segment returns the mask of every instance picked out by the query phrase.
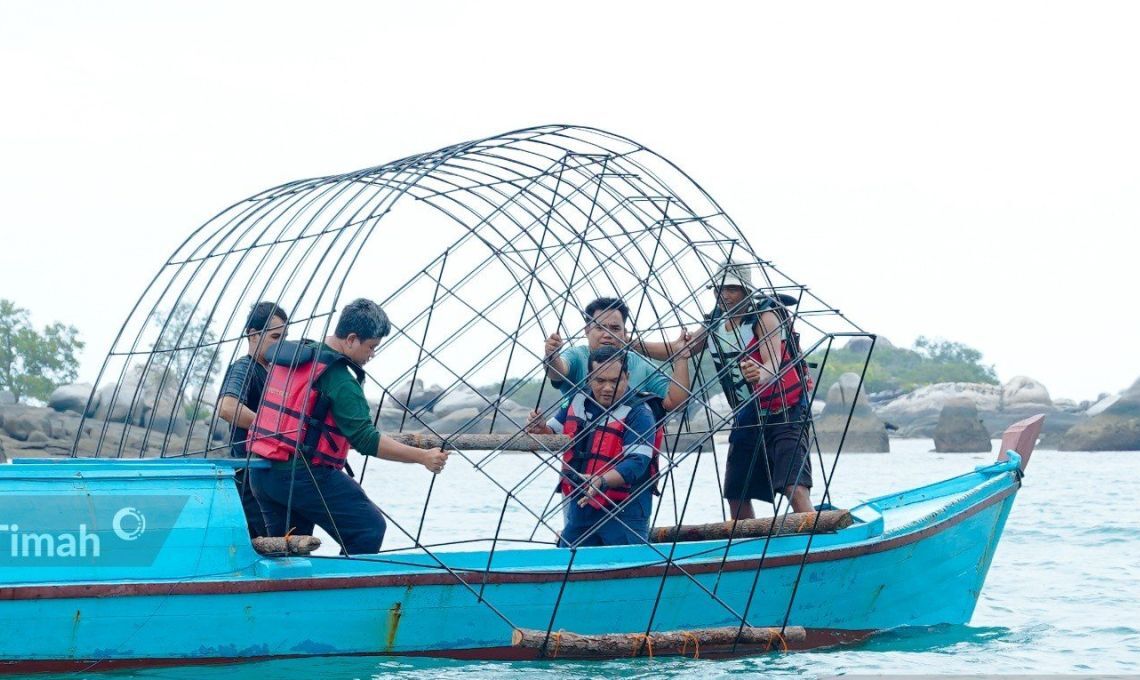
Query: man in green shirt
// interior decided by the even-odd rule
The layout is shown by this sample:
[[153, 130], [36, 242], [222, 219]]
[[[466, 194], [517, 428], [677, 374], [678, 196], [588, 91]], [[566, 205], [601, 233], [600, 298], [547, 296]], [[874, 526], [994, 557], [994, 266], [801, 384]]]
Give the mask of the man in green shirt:
[[370, 300], [357, 299], [343, 309], [334, 332], [321, 343], [310, 341], [278, 343], [270, 354], [271, 371], [252, 431], [250, 450], [271, 462], [270, 468], [251, 470], [251, 485], [264, 516], [269, 535], [281, 536], [291, 529], [298, 534], [309, 534], [317, 524], [338, 541], [346, 554], [376, 553], [380, 548], [387, 525], [381, 512], [368, 498], [361, 486], [342, 471], [349, 448], [392, 461], [421, 464], [434, 474], [442, 471], [449, 454], [444, 450], [428, 451], [404, 445], [380, 433], [372, 423], [371, 413], [362, 388], [364, 366], [375, 354], [378, 346], [390, 330], [390, 323], [381, 308]]

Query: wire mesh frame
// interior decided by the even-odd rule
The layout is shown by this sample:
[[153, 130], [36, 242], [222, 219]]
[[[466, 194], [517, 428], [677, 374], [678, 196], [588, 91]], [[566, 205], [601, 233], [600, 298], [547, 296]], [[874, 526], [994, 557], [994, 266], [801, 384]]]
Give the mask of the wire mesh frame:
[[[191, 250], [195, 237], [191, 237], [170, 260], [166, 269], [175, 268], [181, 271], [197, 261], [200, 266], [208, 258], [216, 259], [230, 257], [246, 258], [253, 249], [289, 245], [285, 255], [304, 239], [315, 241], [319, 237], [328, 237], [331, 232], [330, 247], [320, 254], [311, 245], [304, 257], [319, 257], [320, 262], [331, 262], [338, 264], [344, 259], [346, 250], [356, 241], [360, 239], [359, 229], [368, 225], [369, 231], [375, 226], [375, 222], [390, 210], [395, 201], [414, 187], [419, 191], [418, 199], [433, 204], [435, 197], [445, 197], [449, 200], [453, 200], [453, 195], [458, 189], [454, 180], [440, 178], [459, 175], [454, 168], [432, 166], [428, 166], [427, 159], [437, 159], [447, 156], [441, 152], [396, 162], [377, 171], [362, 171], [358, 173], [319, 180], [309, 180], [289, 184], [255, 197], [237, 206], [237, 216], [225, 221], [223, 227], [215, 231], [217, 245], [204, 251], [205, 246], [208, 240], [204, 240]], [[228, 252], [222, 247], [225, 243], [225, 238], [231, 237], [237, 227], [231, 225], [242, 225], [250, 218], [243, 209], [245, 203], [256, 203], [260, 201], [275, 200], [291, 202], [285, 206], [285, 210], [289, 209], [294, 201], [299, 201], [300, 197], [312, 195], [310, 204], [320, 199], [330, 204], [333, 200], [329, 195], [331, 186], [347, 183], [363, 183], [374, 186], [379, 184], [391, 190], [395, 197], [388, 201], [386, 194], [376, 201], [381, 210], [372, 210], [375, 220], [346, 220], [344, 224], [321, 224], [319, 229], [312, 228], [316, 221], [316, 215], [302, 226], [303, 233], [293, 234], [284, 233], [270, 234], [268, 226], [256, 235], [261, 241], [246, 248], [231, 248], [232, 252]], [[468, 167], [479, 165], [477, 177], [482, 183], [470, 184], [466, 190], [473, 191], [489, 187], [500, 192], [499, 196], [494, 197], [499, 203], [489, 202], [495, 208], [489, 214], [481, 215], [479, 220], [473, 223], [465, 222], [466, 231], [459, 241], [480, 236], [479, 231], [480, 227], [490, 225], [491, 218], [497, 213], [502, 213], [504, 206], [512, 204], [520, 205], [524, 202], [519, 197], [535, 202], [533, 196], [525, 191], [528, 187], [524, 185], [514, 196], [504, 196], [495, 186], [496, 182], [489, 182], [485, 176], [489, 162], [486, 158], [471, 159], [471, 151], [461, 157]], [[722, 253], [744, 240], [739, 233], [718, 208], [705, 215], [696, 215], [691, 211], [682, 219], [701, 224], [705, 228], [706, 234], [711, 234], [715, 237], [704, 242], [716, 244]], [[143, 333], [136, 334], [134, 342], [124, 349], [120, 340], [129, 333], [131, 321], [128, 320], [115, 344], [112, 356], [136, 356], [145, 357], [148, 369], [155, 361], [156, 353], [142, 341]], [[543, 184], [543, 180], [551, 175], [551, 165], [541, 166], [531, 164], [526, 166], [526, 173], [513, 168], [516, 176], [498, 180], [497, 184], [525, 181], [532, 187]], [[620, 163], [630, 152], [624, 154], [616, 153], [609, 157], [583, 155], [571, 156], [566, 151], [556, 164], [559, 168], [558, 182], [563, 179], [563, 171], [568, 165], [566, 158], [580, 158], [574, 167], [577, 171], [591, 163], [597, 163], [600, 157], [603, 163], [611, 162]], [[629, 195], [622, 195], [622, 199], [630, 201], [655, 201], [662, 200], [667, 203], [680, 202], [679, 198], [657, 188], [633, 187], [638, 190]], [[521, 136], [526, 140], [528, 135], [535, 135], [536, 131], [524, 131], [476, 143], [472, 143], [451, 148], [454, 155], [462, 149], [483, 148], [497, 149], [503, 146], [503, 142], [494, 140], [512, 139]], [[565, 224], [567, 220], [563, 219], [563, 212], [559, 209], [563, 203], [569, 203], [571, 209], [578, 207], [569, 201], [569, 197], [563, 197], [556, 205], [554, 198], [559, 195], [554, 191], [545, 214], [547, 225], [552, 221]], [[200, 337], [187, 342], [184, 336], [188, 326], [181, 329], [175, 344], [178, 352], [197, 352], [210, 347], [204, 347]], [[255, 295], [250, 293], [256, 288], [257, 276], [250, 276], [241, 291], [243, 298], [259, 299], [271, 290], [268, 280]], [[269, 258], [265, 257], [258, 262], [254, 274], [269, 269], [270, 277], [280, 274], [286, 263], [286, 257], [280, 257], [275, 267]], [[206, 321], [212, 321], [221, 298], [210, 301], [209, 296], [200, 296], [193, 308], [209, 309]], [[327, 329], [335, 304], [319, 310], [315, 309], [305, 318], [311, 322], [322, 318]], [[496, 259], [501, 260], [510, 255], [512, 249], [521, 251], [511, 242], [505, 242], [502, 248], [493, 249], [486, 262]], [[232, 337], [225, 337], [218, 341], [214, 351], [206, 357], [211, 365], [223, 365], [220, 347], [227, 340], [236, 339], [236, 334]], [[607, 181], [631, 183], [635, 177], [645, 177], [646, 173], [615, 173], [608, 173]], [[348, 239], [338, 255], [333, 249], [344, 231], [354, 226], [359, 231]], [[243, 308], [239, 305], [230, 305], [230, 316], [222, 319], [224, 325], [231, 328]], [[274, 222], [272, 213], [265, 219], [264, 213], [269, 212], [263, 210], [250, 225], [245, 227], [245, 232], [251, 232], [259, 222]], [[631, 262], [627, 256], [624, 263], [619, 263], [626, 271], [633, 271], [640, 264], [653, 265], [641, 252], [643, 263]], [[412, 179], [403, 179], [402, 173], [406, 173], [409, 167], [418, 166], [428, 168]], [[136, 389], [130, 396], [132, 412], [137, 404], [144, 399], [142, 389]], [[182, 292], [174, 296], [171, 306], [182, 305], [190, 286], [183, 286]], [[423, 189], [428, 179], [441, 181], [445, 186], [429, 190]], [[150, 319], [161, 313], [160, 307], [156, 305], [145, 312], [145, 318]], [[297, 224], [297, 216], [293, 215], [284, 223], [283, 232]], [[632, 242], [637, 230], [628, 230], [618, 221], [618, 226]], [[659, 219], [646, 224], [647, 220], [643, 220], [638, 226], [643, 229], [651, 229], [654, 223], [664, 225]], [[710, 223], [718, 217], [729, 228], [727, 235], [724, 227], [718, 229]], [[234, 282], [237, 267], [234, 267], [222, 288], [226, 288]], [[481, 151], [480, 155], [488, 156], [493, 160], [504, 161], [501, 154]], [[594, 295], [599, 293], [593, 277], [583, 277], [584, 281], [593, 288]], [[121, 372], [115, 385], [121, 384], [129, 365], [123, 362]], [[539, 278], [539, 288], [544, 291], [549, 299], [549, 284]], [[381, 182], [374, 178], [377, 173], [386, 171], [392, 175]], [[571, 298], [573, 291], [569, 290], [564, 295], [562, 306], [563, 310]], [[528, 277], [528, 286], [533, 286], [539, 269], [535, 268], [532, 276]], [[161, 297], [168, 299], [173, 287], [169, 282]], [[677, 231], [682, 231], [680, 225], [682, 221], [674, 216], [672, 223]], [[99, 453], [103, 451], [103, 443], [106, 433], [105, 427], [100, 435]], [[463, 219], [446, 207], [438, 206], [457, 220]], [[117, 455], [122, 455], [126, 438], [125, 434], [120, 439], [120, 446]], [[531, 238], [537, 254], [542, 252], [542, 242], [536, 242]], [[412, 324], [420, 319], [423, 313], [430, 313], [433, 305], [426, 308], [422, 313], [412, 320]], [[156, 402], [161, 400], [161, 382], [159, 390], [152, 390], [157, 393], [152, 399]], [[526, 238], [528, 234], [526, 229], [522, 228], [515, 238]], [[470, 271], [472, 275], [476, 274], [487, 264], [485, 262]], [[184, 374], [178, 387], [184, 387], [190, 376]], [[605, 182], [598, 182], [600, 188], [603, 184], [608, 191], [614, 191], [613, 187]], [[230, 209], [209, 224], [213, 224], [235, 209]], [[210, 274], [211, 282], [218, 274], [220, 267], [215, 267], [215, 272]], [[108, 372], [106, 364], [100, 375], [100, 382]], [[697, 321], [690, 312], [687, 322]], [[192, 276], [202, 276], [201, 272], [196, 268]], [[590, 202], [590, 210], [594, 209], [597, 200]], [[697, 244], [698, 240], [687, 237], [690, 243]], [[187, 256], [182, 254], [194, 255], [202, 252], [206, 253], [197, 257]], [[147, 410], [155, 413], [157, 403]], [[521, 227], [529, 226], [514, 220], [515, 224]], [[163, 372], [161, 380], [168, 380], [167, 373]], [[560, 247], [565, 249], [569, 243], [561, 242]], [[112, 396], [113, 403], [119, 399], [118, 394]], [[575, 188], [575, 193], [580, 193], [581, 184]], [[166, 452], [167, 448], [165, 440], [161, 448]], [[536, 218], [535, 212], [530, 212], [530, 218]], [[159, 284], [162, 273], [154, 282]], [[338, 190], [338, 194], [345, 189], [342, 185]], [[169, 352], [167, 356], [172, 357], [176, 352]], [[566, 281], [562, 279], [559, 283], [565, 286]], [[551, 263], [551, 258], [546, 257], [547, 264]], [[594, 250], [597, 246], [591, 246], [590, 251]], [[541, 318], [537, 318], [539, 324], [541, 327]], [[344, 205], [339, 212], [344, 213]], [[785, 287], [795, 287], [794, 283]], [[559, 314], [561, 324], [563, 314]], [[604, 269], [601, 273], [609, 275]], [[588, 177], [592, 181], [598, 178]], [[666, 193], [666, 199], [660, 198]], [[321, 291], [327, 290], [327, 284]], [[163, 333], [168, 329], [164, 325]], [[157, 363], [163, 363], [160, 357]], [[581, 245], [586, 243], [582, 238]], [[186, 390], [175, 390], [180, 393]], [[660, 246], [660, 238], [656, 243]], [[644, 296], [639, 304], [643, 304]], [[825, 305], [820, 309], [828, 309]], [[239, 350], [235, 347], [234, 354]], [[333, 219], [339, 216], [335, 213]], [[572, 234], [572, 239], [578, 234]], [[311, 325], [306, 324], [306, 330]], [[205, 382], [200, 387], [205, 388]], [[679, 320], [682, 315], [677, 314]], [[312, 280], [320, 277], [311, 277]], [[460, 165], [457, 161], [454, 165]]]
[[[755, 252], [734, 223], [696, 183], [668, 161], [630, 140], [595, 129], [546, 125], [461, 144], [352, 173], [287, 183], [229, 207], [188, 238], [159, 271], [118, 334], [95, 384], [111, 379], [110, 404], [100, 403], [94, 390], [87, 408], [114, 416], [119, 400], [128, 402], [117, 444], [109, 434], [110, 416], [100, 427], [94, 455], [129, 454], [132, 427], [141, 431], [140, 457], [157, 431], [163, 456], [204, 455], [191, 444], [194, 428], [214, 428], [192, 419], [180, 450], [171, 451], [175, 430], [155, 428], [155, 414], [168, 407], [171, 422], [184, 402], [198, 403], [209, 393], [212, 369], [227, 365], [241, 352], [241, 321], [249, 302], [265, 299], [292, 302], [291, 327], [300, 326], [302, 335], [323, 336], [334, 321], [346, 280], [378, 225], [404, 197], [432, 207], [462, 228], [433, 260], [382, 299], [382, 304], [395, 302], [424, 282], [431, 286], [430, 302], [397, 322], [396, 335], [380, 347], [377, 364], [395, 339], [409, 340], [417, 357], [382, 383], [378, 420], [387, 400], [402, 411], [399, 428], [414, 422], [431, 431], [424, 408], [409, 407], [420, 367], [426, 356], [444, 368], [450, 378], [439, 399], [466, 388], [483, 398], [485, 406], [452, 434], [469, 431], [489, 413], [491, 431], [502, 422], [517, 430], [525, 424], [500, 408], [524, 380], [543, 376], [542, 356], [520, 339], [526, 332], [559, 330], [570, 340], [582, 339], [576, 324], [567, 321], [591, 298], [609, 294], [632, 300], [634, 332], [667, 340], [668, 333], [704, 321], [697, 297], [722, 262], [732, 260], [756, 266], [764, 289], [796, 293], [795, 321], [816, 331], [820, 341], [864, 332]], [[435, 308], [451, 300], [472, 315], [468, 322], [501, 335], [481, 352], [483, 359], [462, 370], [451, 368], [445, 352], [460, 340], [453, 334], [429, 348]], [[714, 431], [731, 417], [715, 422], [709, 408], [716, 376], [693, 387], [693, 401], [705, 410], [709, 445]], [[488, 397], [478, 390], [474, 378], [505, 351], [497, 395]], [[459, 267], [459, 277], [445, 284], [449, 258], [472, 245], [482, 255]], [[502, 293], [464, 290], [491, 270], [505, 275]], [[535, 468], [556, 468], [558, 451], [546, 451]], [[518, 307], [509, 324], [490, 318], [502, 307]], [[417, 547], [431, 496], [430, 486], [414, 541]], [[174, 310], [188, 308], [186, 324], [171, 324]], [[504, 493], [504, 511], [518, 491], [498, 485]], [[498, 450], [471, 464], [481, 472]], [[491, 546], [502, 540], [501, 518]], [[192, 368], [205, 361], [204, 378]], [[830, 492], [830, 475], [825, 475], [825, 498]], [[82, 425], [72, 451], [78, 454]], [[543, 525], [546, 511], [535, 517]]]

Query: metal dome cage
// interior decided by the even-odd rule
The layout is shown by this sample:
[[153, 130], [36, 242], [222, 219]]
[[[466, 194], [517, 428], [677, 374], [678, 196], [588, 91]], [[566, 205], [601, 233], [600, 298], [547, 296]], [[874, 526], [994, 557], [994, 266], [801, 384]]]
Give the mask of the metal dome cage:
[[[118, 457], [228, 456], [227, 428], [214, 411], [220, 374], [245, 350], [243, 322], [253, 303], [270, 300], [289, 310], [288, 336], [320, 339], [329, 333], [343, 304], [359, 296], [377, 300], [394, 324], [369, 366], [366, 387], [377, 425], [384, 433], [426, 433], [453, 447], [464, 434], [521, 434], [532, 408], [550, 414], [558, 397], [545, 381], [542, 342], [555, 331], [569, 343], [582, 342], [582, 309], [597, 296], [619, 297], [630, 306], [632, 333], [639, 338], [668, 341], [703, 324], [714, 302], [709, 286], [725, 261], [749, 266], [756, 287], [769, 295], [791, 296], [787, 309], [817, 378], [837, 337], [869, 336], [864, 368], [875, 339], [763, 257], [720, 206], [698, 184], [665, 158], [629, 139], [596, 129], [550, 124], [445, 147], [359, 171], [285, 183], [230, 206], [201, 226], [170, 256], [136, 302], [101, 367], [86, 411], [93, 418], [79, 428], [71, 454]], [[704, 355], [694, 357], [689, 403], [671, 416], [659, 483], [664, 492], [657, 508], [673, 507], [673, 522], [681, 523], [688, 494], [673, 480], [679, 471], [724, 447], [713, 435], [731, 426], [734, 414], [722, 396], [718, 373]], [[540, 529], [556, 510], [537, 509], [558, 469], [560, 450], [535, 444], [527, 466], [493, 467], [508, 447], [458, 451], [460, 458], [487, 478], [483, 492], [503, 495], [503, 511], [516, 502]], [[812, 435], [813, 455], [819, 456], [826, 501], [834, 465]], [[409, 545], [418, 546], [436, 479], [429, 480], [418, 531], [406, 531]]]

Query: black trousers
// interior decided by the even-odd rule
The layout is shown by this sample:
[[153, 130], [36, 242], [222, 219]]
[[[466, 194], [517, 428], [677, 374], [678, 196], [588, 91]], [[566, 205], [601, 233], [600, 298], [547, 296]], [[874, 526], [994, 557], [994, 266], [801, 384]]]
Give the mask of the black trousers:
[[266, 529], [264, 517], [259, 504], [256, 499], [246, 475], [246, 468], [235, 468], [234, 477], [248, 526], [251, 538], [264, 537], [269, 535]]
[[755, 499], [773, 503], [775, 494], [790, 486], [812, 487], [812, 474], [808, 443], [809, 413], [803, 405], [796, 405], [775, 414], [767, 414], [761, 421], [755, 408], [747, 407], [741, 410], [733, 427], [726, 464], [723, 495], [727, 500], [740, 500]]
[[[361, 486], [341, 470], [321, 465], [307, 465], [302, 461], [296, 461], [295, 470], [293, 465], [279, 465], [266, 469], [254, 469], [250, 471], [251, 486], [261, 508], [267, 530], [271, 536], [283, 536], [291, 528], [296, 535], [310, 535], [315, 525], [319, 526], [340, 543], [343, 551], [348, 554], [366, 554], [379, 552], [385, 534], [386, 522], [379, 508], [369, 500]], [[287, 513], [291, 526], [286, 526]], [[293, 488], [290, 502], [290, 484]]]

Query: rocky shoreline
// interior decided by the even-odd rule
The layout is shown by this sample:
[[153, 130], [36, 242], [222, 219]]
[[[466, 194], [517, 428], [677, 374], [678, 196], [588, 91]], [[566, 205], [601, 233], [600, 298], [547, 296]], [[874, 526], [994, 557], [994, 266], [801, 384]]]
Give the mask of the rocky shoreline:
[[[991, 439], [997, 438], [1010, 424], [1039, 413], [1046, 414], [1041, 446], [1066, 450], [1094, 451], [1105, 450], [1140, 450], [1140, 380], [1118, 395], [1104, 397], [1096, 403], [1076, 403], [1066, 400], [1053, 401], [1044, 385], [1030, 378], [1018, 375], [1002, 385], [966, 383], [941, 383], [927, 386], [874, 404], [875, 413], [886, 422], [898, 427], [895, 437], [931, 437], [937, 440], [940, 429], [949, 438], [964, 436], [965, 429], [986, 431]], [[869, 395], [873, 403], [876, 395]]]
[[[1041, 412], [1047, 416], [1041, 442], [1044, 447], [1078, 451], [1140, 450], [1140, 380], [1118, 395], [1107, 396], [1092, 404], [1051, 399], [1045, 385], [1021, 375], [1001, 385], [970, 383], [935, 383], [904, 394], [866, 394], [856, 374], [844, 374], [814, 406], [816, 436], [823, 453], [834, 453], [842, 440], [843, 451], [873, 453], [890, 451], [889, 438], [933, 438], [936, 451], [986, 451], [1010, 424]], [[195, 455], [227, 456], [228, 424], [208, 418], [192, 421], [168, 416], [177, 409], [167, 408], [161, 418], [136, 405], [126, 409], [103, 403], [116, 393], [112, 386], [103, 386], [91, 400], [92, 386], [80, 384], [57, 388], [46, 408], [15, 404], [8, 394], [0, 392], [0, 461], [14, 457], [70, 456], [74, 446], [78, 456], [142, 457]], [[406, 400], [406, 408], [396, 402], [372, 405], [382, 431], [500, 432], [515, 432], [528, 420], [529, 407], [463, 386], [449, 391], [417, 381], [394, 392]], [[713, 416], [727, 417], [729, 408], [720, 394], [710, 404]], [[486, 408], [491, 401], [498, 404], [497, 414]], [[212, 403], [214, 395], [203, 395], [202, 404]]]

